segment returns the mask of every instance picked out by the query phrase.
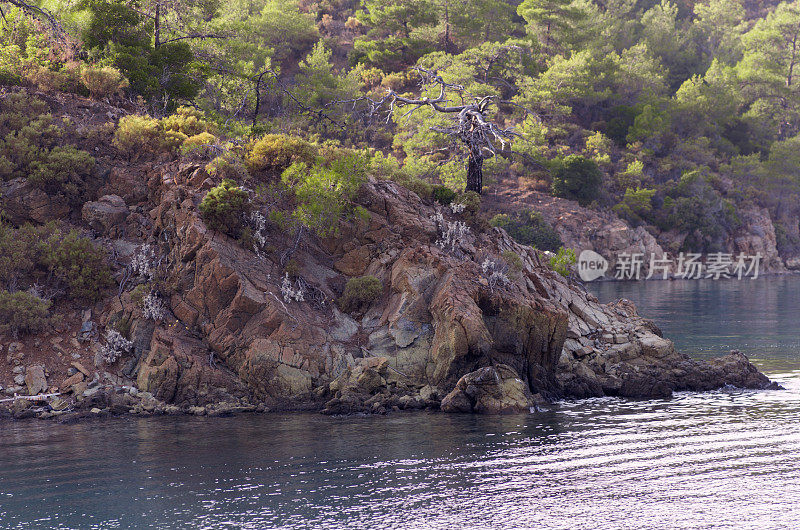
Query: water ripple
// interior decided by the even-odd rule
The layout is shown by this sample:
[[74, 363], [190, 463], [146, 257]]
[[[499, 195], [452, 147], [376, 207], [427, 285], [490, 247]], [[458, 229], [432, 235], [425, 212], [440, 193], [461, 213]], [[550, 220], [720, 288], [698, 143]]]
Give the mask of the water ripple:
[[592, 528], [797, 528], [800, 482], [800, 372], [781, 374], [788, 391], [722, 391], [705, 394], [679, 393], [672, 400], [633, 401], [611, 398], [558, 403], [551, 411], [526, 416], [486, 417], [414, 414], [372, 418], [328, 418], [315, 415], [242, 416], [233, 418], [184, 418], [120, 419], [76, 425], [25, 423], [6, 425], [0, 436], [0, 527], [7, 528], [364, 528]]

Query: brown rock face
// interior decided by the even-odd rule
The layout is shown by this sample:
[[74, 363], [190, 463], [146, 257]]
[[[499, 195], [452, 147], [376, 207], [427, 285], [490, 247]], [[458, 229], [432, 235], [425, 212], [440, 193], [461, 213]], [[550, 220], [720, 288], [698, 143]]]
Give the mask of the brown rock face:
[[202, 342], [164, 330], [157, 330], [153, 336], [149, 353], [142, 361], [138, 371], [137, 385], [141, 390], [149, 392], [157, 399], [168, 402], [200, 404], [222, 401], [232, 396], [239, 397], [247, 394], [241, 383], [223, 371], [214, 369], [208, 349]]
[[[498, 228], [479, 234], [469, 230], [458, 239], [447, 240], [447, 232], [460, 218], [449, 210], [423, 203], [415, 194], [389, 181], [369, 181], [361, 190], [357, 202], [370, 212], [370, 220], [342, 224], [340, 238], [318, 242], [307, 238], [293, 253], [306, 287], [300, 302], [282, 292], [281, 249], [255, 254], [224, 234], [209, 231], [198, 216], [197, 205], [203, 193], [188, 186], [197, 170], [184, 169], [174, 178], [161, 177], [159, 206], [152, 212], [155, 234], [170, 242], [171, 284], [176, 286], [169, 305], [178, 322], [168, 330], [159, 325], [138, 362], [138, 387], [167, 402], [195, 404], [245, 395], [285, 408], [313, 406], [331, 414], [438, 406], [437, 396], [448, 395], [442, 406], [445, 410], [504, 412], [528, 410], [533, 396], [666, 395], [676, 389], [699, 384], [700, 369], [739, 374], [750, 373], [749, 365], [727, 363], [725, 370], [679, 356], [651, 323], [637, 316], [631, 303], [605, 307], [577, 286], [571, 285], [544, 265], [539, 252], [517, 244]], [[379, 278], [385, 287], [384, 293], [355, 316], [341, 313], [334, 304], [348, 278], [368, 274]], [[520, 256], [521, 269], [503, 268], [491, 275], [507, 250]], [[267, 237], [288, 249], [293, 243], [275, 227]], [[742, 384], [761, 384], [753, 378], [741, 376]]]
[[118, 237], [122, 234], [122, 230], [129, 211], [123, 199], [116, 195], [108, 195], [101, 197], [97, 202], [86, 202], [82, 208], [82, 219], [92, 228], [98, 232], [111, 237]]
[[736, 254], [742, 253], [749, 256], [755, 256], [758, 252], [762, 257], [761, 270], [774, 272], [778, 272], [786, 270], [783, 262], [777, 251], [775, 229], [767, 208], [740, 209], [739, 214], [743, 227], [733, 238], [731, 249]]
[[70, 207], [65, 201], [50, 196], [40, 189], [34, 186], [25, 178], [17, 178], [2, 184], [2, 202], [4, 214], [9, 221], [17, 226], [29, 222], [43, 224], [50, 221], [67, 217], [70, 213]]
[[495, 366], [485, 367], [465, 375], [459, 380], [455, 388], [442, 400], [441, 410], [445, 412], [460, 412], [464, 413], [473, 412], [489, 414], [526, 413], [535, 405], [536, 400], [528, 387], [511, 367], [503, 364]]

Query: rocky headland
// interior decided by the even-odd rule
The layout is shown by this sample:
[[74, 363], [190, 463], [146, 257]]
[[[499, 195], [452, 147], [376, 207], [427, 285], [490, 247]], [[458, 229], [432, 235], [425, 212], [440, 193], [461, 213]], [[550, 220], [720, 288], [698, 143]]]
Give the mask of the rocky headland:
[[[515, 242], [502, 230], [471, 222], [464, 213], [426, 200], [393, 181], [371, 178], [360, 189], [355, 200], [368, 214], [343, 222], [335, 238], [291, 237], [274, 226], [268, 229], [269, 253], [250, 251], [240, 241], [208, 228], [198, 212], [201, 199], [216, 183], [201, 163], [165, 158], [154, 161], [121, 160], [97, 146], [100, 180], [94, 184], [92, 199], [73, 210], [20, 180], [5, 183], [2, 192], [5, 212], [11, 223], [60, 221], [82, 229], [113, 256], [116, 285], [90, 308], [62, 307], [63, 319], [50, 331], [3, 341], [0, 368], [0, 417], [63, 417], [109, 413], [156, 414], [161, 413], [226, 414], [238, 411], [313, 410], [328, 414], [377, 413], [405, 409], [490, 413], [526, 412], [551, 400], [609, 395], [636, 398], [665, 398], [680, 390], [705, 391], [728, 385], [760, 389], [775, 386], [738, 352], [706, 363], [679, 353], [653, 322], [642, 317], [628, 300], [606, 305], [550, 268], [548, 255]], [[145, 248], [151, 249], [165, 275], [169, 293], [160, 319], [145, 315], [131, 287], [131, 262]], [[367, 304], [345, 313], [337, 304], [347, 280], [368, 275], [380, 280], [382, 292]], [[129, 353], [110, 363], [102, 356], [101, 330], [125, 321], [132, 346]], [[95, 103], [90, 114], [104, 120], [120, 115], [121, 110]], [[74, 100], [49, 102], [55, 111], [76, 113], [82, 108]], [[292, 288], [303, 292], [286, 293], [286, 256], [294, 261]], [[650, 235], [638, 234], [645, 248], [657, 246]]]

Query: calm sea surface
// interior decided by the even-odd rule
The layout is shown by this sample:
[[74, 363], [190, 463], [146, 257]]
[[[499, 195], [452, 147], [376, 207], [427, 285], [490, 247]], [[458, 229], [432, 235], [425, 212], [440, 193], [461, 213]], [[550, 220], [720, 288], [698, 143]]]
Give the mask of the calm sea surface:
[[432, 414], [397, 414], [384, 417], [329, 418], [318, 415], [248, 415], [229, 418], [111, 418], [71, 425], [37, 422], [0, 424], [0, 528], [586, 528], [800, 528], [800, 278], [773, 278], [752, 281], [613, 283], [589, 285], [602, 301], [623, 297], [636, 301], [642, 315], [652, 317], [683, 351], [702, 356], [739, 348], [788, 390], [759, 392], [731, 390], [702, 394], [680, 393], [670, 400], [637, 401], [608, 398], [557, 403], [545, 412], [522, 416], [487, 417]]

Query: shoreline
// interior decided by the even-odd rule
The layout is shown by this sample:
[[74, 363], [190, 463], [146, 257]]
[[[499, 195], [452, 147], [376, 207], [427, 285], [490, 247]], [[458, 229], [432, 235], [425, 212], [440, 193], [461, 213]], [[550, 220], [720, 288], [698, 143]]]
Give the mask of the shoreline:
[[[0, 425], [35, 420], [53, 421], [60, 424], [65, 424], [111, 418], [143, 418], [167, 416], [230, 417], [245, 414], [314, 414], [338, 417], [376, 416], [402, 413], [453, 414], [441, 408], [442, 400], [434, 399], [411, 401], [399, 399], [395, 394], [386, 396], [386, 406], [371, 410], [334, 411], [325, 408], [327, 399], [313, 399], [279, 403], [252, 403], [246, 400], [235, 402], [226, 401], [209, 403], [202, 405], [175, 405], [160, 401], [151, 394], [126, 385], [116, 387], [99, 385], [93, 388], [90, 396], [77, 401], [68, 401], [60, 396], [52, 396], [47, 399], [43, 396], [15, 396], [0, 403]], [[784, 372], [761, 374], [768, 378], [769, 384], [760, 388], [749, 388], [744, 386], [728, 385], [706, 390], [675, 390], [676, 393], [704, 394], [730, 388], [740, 391], [763, 391], [786, 390], [772, 377], [794, 373]], [[548, 411], [548, 407], [563, 402], [578, 402], [598, 398], [588, 397], [564, 396], [550, 401], [538, 400], [528, 411], [510, 411], [499, 415], [525, 415]], [[628, 401], [671, 401], [674, 395], [631, 396], [609, 395], [603, 397]], [[468, 415], [484, 415], [472, 410]]]

